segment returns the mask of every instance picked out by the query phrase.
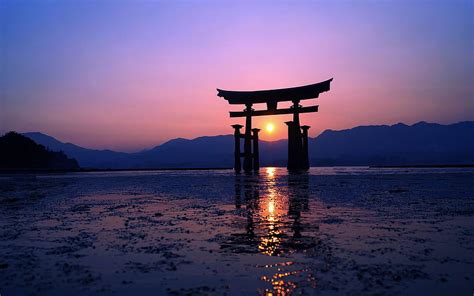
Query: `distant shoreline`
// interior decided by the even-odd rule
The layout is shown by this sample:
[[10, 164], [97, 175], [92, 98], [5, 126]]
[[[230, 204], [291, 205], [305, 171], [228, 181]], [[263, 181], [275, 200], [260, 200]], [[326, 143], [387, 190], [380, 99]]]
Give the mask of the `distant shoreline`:
[[[190, 168], [134, 168], [112, 169], [103, 169], [87, 168], [75, 170], [51, 169], [0, 169], [0, 173], [68, 173], [95, 172], [110, 172], [133, 171], [198, 171], [221, 170], [233, 170], [233, 167], [220, 167], [198, 168], [192, 167]], [[439, 165], [383, 165], [367, 166], [363, 165], [331, 166], [327, 167], [358, 167], [379, 168], [474, 168], [474, 164], [441, 164]], [[327, 166], [313, 166], [312, 168], [326, 167]], [[272, 166], [275, 167], [281, 167], [279, 166]]]
[[193, 171], [200, 170], [233, 170], [233, 168], [227, 167], [212, 167], [208, 168], [135, 168], [113, 169], [95, 169], [93, 168], [73, 170], [53, 169], [0, 169], [0, 173], [68, 173], [89, 172], [109, 172], [132, 171], [174, 171], [195, 170]]
[[397, 165], [377, 166], [369, 166], [369, 168], [470, 168], [474, 167], [474, 164], [442, 164], [438, 165]]

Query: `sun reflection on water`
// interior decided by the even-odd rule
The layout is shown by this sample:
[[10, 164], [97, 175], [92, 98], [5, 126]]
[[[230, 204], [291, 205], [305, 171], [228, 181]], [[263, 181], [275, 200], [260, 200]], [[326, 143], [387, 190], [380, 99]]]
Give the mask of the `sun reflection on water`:
[[[309, 210], [308, 205], [308, 178], [304, 175], [290, 175], [288, 180], [277, 177], [279, 170], [271, 166], [263, 170], [263, 174], [252, 176], [238, 177], [236, 184], [236, 208], [241, 209], [241, 197], [244, 197], [245, 212], [247, 216], [246, 232], [245, 236], [236, 235], [224, 246], [228, 248], [234, 244], [236, 250], [251, 250], [256, 247], [260, 255], [287, 258], [314, 245], [312, 238], [303, 233], [302, 212]], [[266, 274], [259, 276], [261, 280], [270, 286], [258, 291], [260, 295], [290, 295], [301, 286], [313, 286], [316, 282], [310, 271], [298, 262], [288, 261], [262, 266]]]
[[275, 167], [268, 167], [266, 170], [267, 176], [266, 181], [268, 188], [268, 194], [263, 197], [261, 201], [260, 213], [259, 214], [262, 220], [262, 224], [266, 226], [266, 234], [262, 235], [259, 242], [258, 249], [262, 254], [270, 256], [277, 255], [278, 250], [281, 243], [281, 231], [278, 226], [281, 221], [280, 216], [282, 215], [281, 210], [282, 205], [281, 202], [281, 196], [278, 195], [275, 184]]
[[279, 263], [265, 265], [263, 266], [259, 266], [268, 269], [277, 268], [277, 272], [270, 275], [264, 275], [260, 277], [260, 281], [261, 280], [268, 283], [273, 287], [270, 289], [266, 289], [258, 293], [261, 295], [270, 296], [287, 296], [291, 295], [298, 286], [297, 278], [302, 276], [306, 278], [306, 282], [309, 286], [314, 287], [316, 286], [316, 280], [308, 268], [290, 270], [289, 268], [296, 267], [300, 264], [291, 261], [287, 261]]
[[274, 167], [267, 167], [266, 169], [266, 173], [269, 179], [273, 179], [275, 175], [276, 168]]
[[275, 206], [274, 202], [275, 204], [274, 200], [270, 200], [268, 204], [268, 211], [272, 217], [273, 219], [273, 214], [275, 210]]
[[263, 221], [262, 225], [266, 225], [266, 233], [261, 236], [259, 245], [258, 246], [259, 251], [263, 254], [271, 256], [276, 255], [278, 249], [281, 242], [281, 232], [278, 226], [279, 220], [279, 216], [276, 210], [276, 199], [274, 193], [272, 193], [263, 200], [268, 205], [265, 207], [261, 207], [260, 214]]

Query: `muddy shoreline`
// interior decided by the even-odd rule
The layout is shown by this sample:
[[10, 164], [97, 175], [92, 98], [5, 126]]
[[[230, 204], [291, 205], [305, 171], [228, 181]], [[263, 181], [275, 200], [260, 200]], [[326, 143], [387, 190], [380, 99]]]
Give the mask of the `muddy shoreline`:
[[0, 294], [5, 295], [78, 295], [91, 294], [120, 295], [140, 294], [187, 295], [237, 295], [294, 294], [416, 295], [422, 293], [441, 295], [472, 293], [474, 268], [474, 196], [473, 171], [459, 169], [374, 172], [356, 171], [349, 169], [332, 172], [311, 170], [310, 174], [288, 175], [284, 168], [264, 169], [256, 176], [237, 176], [227, 171], [125, 172], [43, 175], [33, 178], [14, 176], [0, 178]]

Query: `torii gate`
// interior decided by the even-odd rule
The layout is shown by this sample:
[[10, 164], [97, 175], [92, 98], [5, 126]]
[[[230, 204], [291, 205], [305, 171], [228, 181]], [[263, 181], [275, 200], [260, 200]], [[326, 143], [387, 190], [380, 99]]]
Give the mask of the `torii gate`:
[[[301, 100], [318, 98], [320, 93], [325, 92], [330, 90], [330, 85], [332, 78], [328, 80], [314, 84], [304, 86], [281, 89], [252, 91], [230, 91], [217, 89], [219, 97], [222, 97], [231, 104], [243, 104], [246, 108], [242, 111], [230, 111], [230, 117], [246, 117], [245, 134], [241, 134], [240, 129], [244, 126], [236, 124], [231, 126], [234, 128], [235, 144], [235, 152], [234, 150], [235, 163], [234, 168], [236, 172], [241, 172], [241, 163], [240, 158], [244, 156], [244, 162], [243, 167], [245, 172], [258, 171], [259, 167], [258, 132], [261, 130], [257, 128], [252, 129], [252, 116], [278, 115], [285, 114], [293, 114], [293, 121], [284, 122], [288, 125], [288, 163], [287, 168], [290, 170], [305, 170], [309, 169], [308, 147], [308, 132], [309, 126], [300, 126], [299, 113], [318, 112], [318, 105], [312, 106], [304, 107], [299, 104]], [[282, 109], [277, 109], [277, 104], [284, 101], [289, 101], [293, 102], [293, 107]], [[267, 110], [256, 110], [252, 109], [252, 105], [259, 103], [267, 103]], [[240, 138], [244, 138], [244, 152], [240, 153]]]

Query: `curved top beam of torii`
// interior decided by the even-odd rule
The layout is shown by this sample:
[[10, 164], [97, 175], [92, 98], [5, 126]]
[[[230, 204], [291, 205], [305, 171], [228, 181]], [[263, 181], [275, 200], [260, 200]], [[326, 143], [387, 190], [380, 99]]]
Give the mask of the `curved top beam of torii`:
[[330, 84], [333, 79], [334, 78], [314, 84], [296, 87], [268, 90], [246, 91], [232, 91], [217, 89], [219, 97], [222, 97], [230, 103], [228, 104], [239, 104], [276, 103], [280, 101], [290, 101], [310, 99], [318, 97], [320, 93], [325, 92], [330, 90]]

